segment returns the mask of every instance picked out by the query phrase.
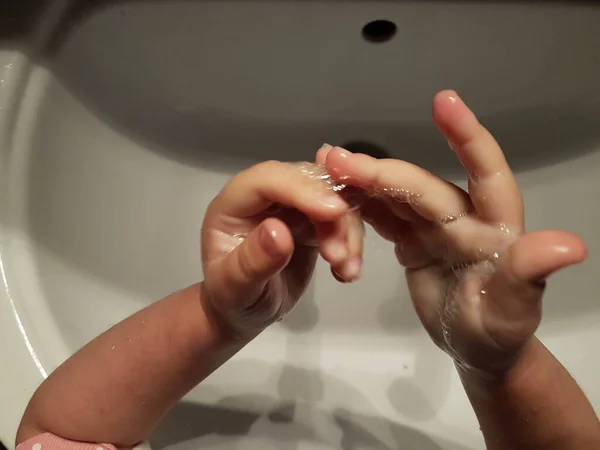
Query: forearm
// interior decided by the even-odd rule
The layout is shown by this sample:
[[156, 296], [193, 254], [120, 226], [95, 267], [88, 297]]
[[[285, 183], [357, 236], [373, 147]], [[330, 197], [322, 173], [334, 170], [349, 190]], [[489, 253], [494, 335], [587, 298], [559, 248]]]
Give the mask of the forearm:
[[47, 432], [76, 441], [111, 443], [123, 447], [129, 447], [145, 439], [161, 419], [180, 398], [244, 346], [248, 340], [232, 339], [220, 332], [206, 312], [201, 300], [201, 285], [194, 285], [167, 297], [121, 322], [85, 346], [50, 375], [37, 391], [28, 405], [17, 436], [18, 443], [37, 434]]
[[514, 367], [503, 378], [494, 380], [484, 378], [473, 372], [460, 371], [462, 381], [479, 420], [486, 442], [488, 450], [590, 450], [600, 448], [600, 423], [592, 407], [575, 381], [560, 363], [537, 339], [533, 338]]

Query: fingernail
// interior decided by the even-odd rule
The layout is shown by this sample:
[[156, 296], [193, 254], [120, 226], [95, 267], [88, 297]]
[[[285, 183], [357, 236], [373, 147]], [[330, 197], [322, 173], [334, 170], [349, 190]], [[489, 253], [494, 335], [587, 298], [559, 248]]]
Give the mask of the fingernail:
[[453, 90], [449, 90], [451, 91], [448, 91], [448, 99], [453, 103], [457, 103], [460, 99], [460, 98], [457, 92]]
[[348, 158], [353, 155], [352, 154], [352, 153], [345, 149], [340, 147], [337, 147], [339, 155], [344, 158]]
[[325, 207], [331, 209], [344, 209], [348, 207], [348, 205], [339, 195], [335, 194], [335, 195], [328, 196], [321, 199], [321, 204]]
[[347, 257], [348, 253], [348, 249], [346, 243], [341, 241], [332, 241], [328, 246], [329, 258], [335, 261], [341, 261]]
[[358, 279], [361, 275], [362, 265], [362, 259], [359, 257], [355, 257], [346, 263], [343, 271], [345, 279], [353, 281]]
[[331, 145], [327, 143], [323, 143], [320, 149], [322, 150], [325, 149], [329, 149], [329, 150], [333, 148], [333, 146], [331, 146]]
[[276, 242], [277, 235], [276, 231], [270, 230], [264, 224], [261, 228], [259, 237], [261, 242], [262, 247], [269, 256], [276, 257], [281, 256], [281, 252]]

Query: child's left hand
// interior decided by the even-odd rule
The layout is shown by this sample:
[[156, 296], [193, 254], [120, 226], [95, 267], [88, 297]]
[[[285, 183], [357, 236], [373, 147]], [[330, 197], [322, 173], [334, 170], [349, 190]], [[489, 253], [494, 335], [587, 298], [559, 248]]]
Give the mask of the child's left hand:
[[349, 206], [330, 186], [317, 166], [309, 163], [292, 164], [270, 161], [252, 167], [236, 175], [210, 204], [202, 228], [202, 254], [204, 278], [202, 299], [228, 331], [237, 334], [255, 334], [280, 319], [293, 308], [310, 281], [319, 251], [341, 281], [352, 281], [359, 277], [362, 263], [363, 222], [349, 210]]

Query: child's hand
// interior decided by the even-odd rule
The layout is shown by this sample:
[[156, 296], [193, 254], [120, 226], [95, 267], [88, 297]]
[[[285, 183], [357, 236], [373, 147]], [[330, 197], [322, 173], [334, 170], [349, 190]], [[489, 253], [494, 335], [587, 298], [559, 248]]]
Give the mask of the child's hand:
[[365, 155], [353, 154], [337, 148], [327, 153], [327, 168], [334, 178], [364, 190], [368, 194], [362, 207], [363, 217], [385, 238], [395, 243], [398, 260], [405, 266], [411, 296], [419, 317], [436, 344], [453, 356], [460, 366], [490, 372], [502, 372], [512, 365], [539, 325], [541, 318], [541, 303], [545, 279], [555, 271], [585, 260], [586, 248], [578, 237], [563, 231], [542, 231], [524, 234], [524, 218], [522, 197], [512, 173], [498, 144], [454, 92], [441, 92], [434, 99], [434, 119], [468, 172], [469, 178], [469, 193], [409, 163], [395, 160], [377, 160]]
[[362, 222], [349, 209], [349, 205], [333, 190], [324, 168], [310, 163], [290, 164], [274, 161], [256, 165], [240, 173], [231, 180], [209, 206], [202, 228], [202, 252], [204, 276], [203, 300], [231, 332], [245, 334], [257, 333], [282, 317], [292, 309], [306, 288], [311, 278], [319, 251], [341, 281], [351, 281], [359, 277], [362, 263]]

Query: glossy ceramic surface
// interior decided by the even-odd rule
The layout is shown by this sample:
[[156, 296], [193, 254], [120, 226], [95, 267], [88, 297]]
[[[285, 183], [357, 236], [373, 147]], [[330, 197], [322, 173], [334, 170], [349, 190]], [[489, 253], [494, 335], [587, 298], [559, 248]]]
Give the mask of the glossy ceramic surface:
[[[85, 342], [132, 312], [173, 291], [201, 279], [198, 235], [205, 206], [232, 174], [263, 159], [308, 160], [323, 141], [375, 154], [404, 158], [456, 181], [463, 179], [460, 168], [430, 122], [430, 101], [437, 89], [456, 88], [500, 139], [523, 187], [529, 228], [564, 228], [580, 234], [589, 244], [591, 256], [586, 264], [558, 275], [549, 285], [541, 337], [574, 374], [596, 407], [600, 407], [600, 386], [597, 382], [600, 308], [595, 294], [600, 268], [599, 251], [600, 119], [600, 8], [584, 2], [435, 2], [314, 0], [310, 1], [78, 1], [37, 2], [0, 41], [0, 251], [4, 289], [0, 294], [0, 354], [2, 365], [0, 439], [11, 442], [24, 406], [39, 381]], [[154, 448], [267, 449], [364, 449], [477, 450], [483, 446], [478, 427], [450, 360], [430, 343], [412, 311], [403, 277], [389, 245], [368, 232], [363, 280], [349, 287], [336, 284], [323, 263], [300, 307], [283, 323], [266, 332], [180, 404], [153, 437]], [[378, 18], [394, 22], [398, 31], [388, 42], [366, 42], [362, 27]]]

